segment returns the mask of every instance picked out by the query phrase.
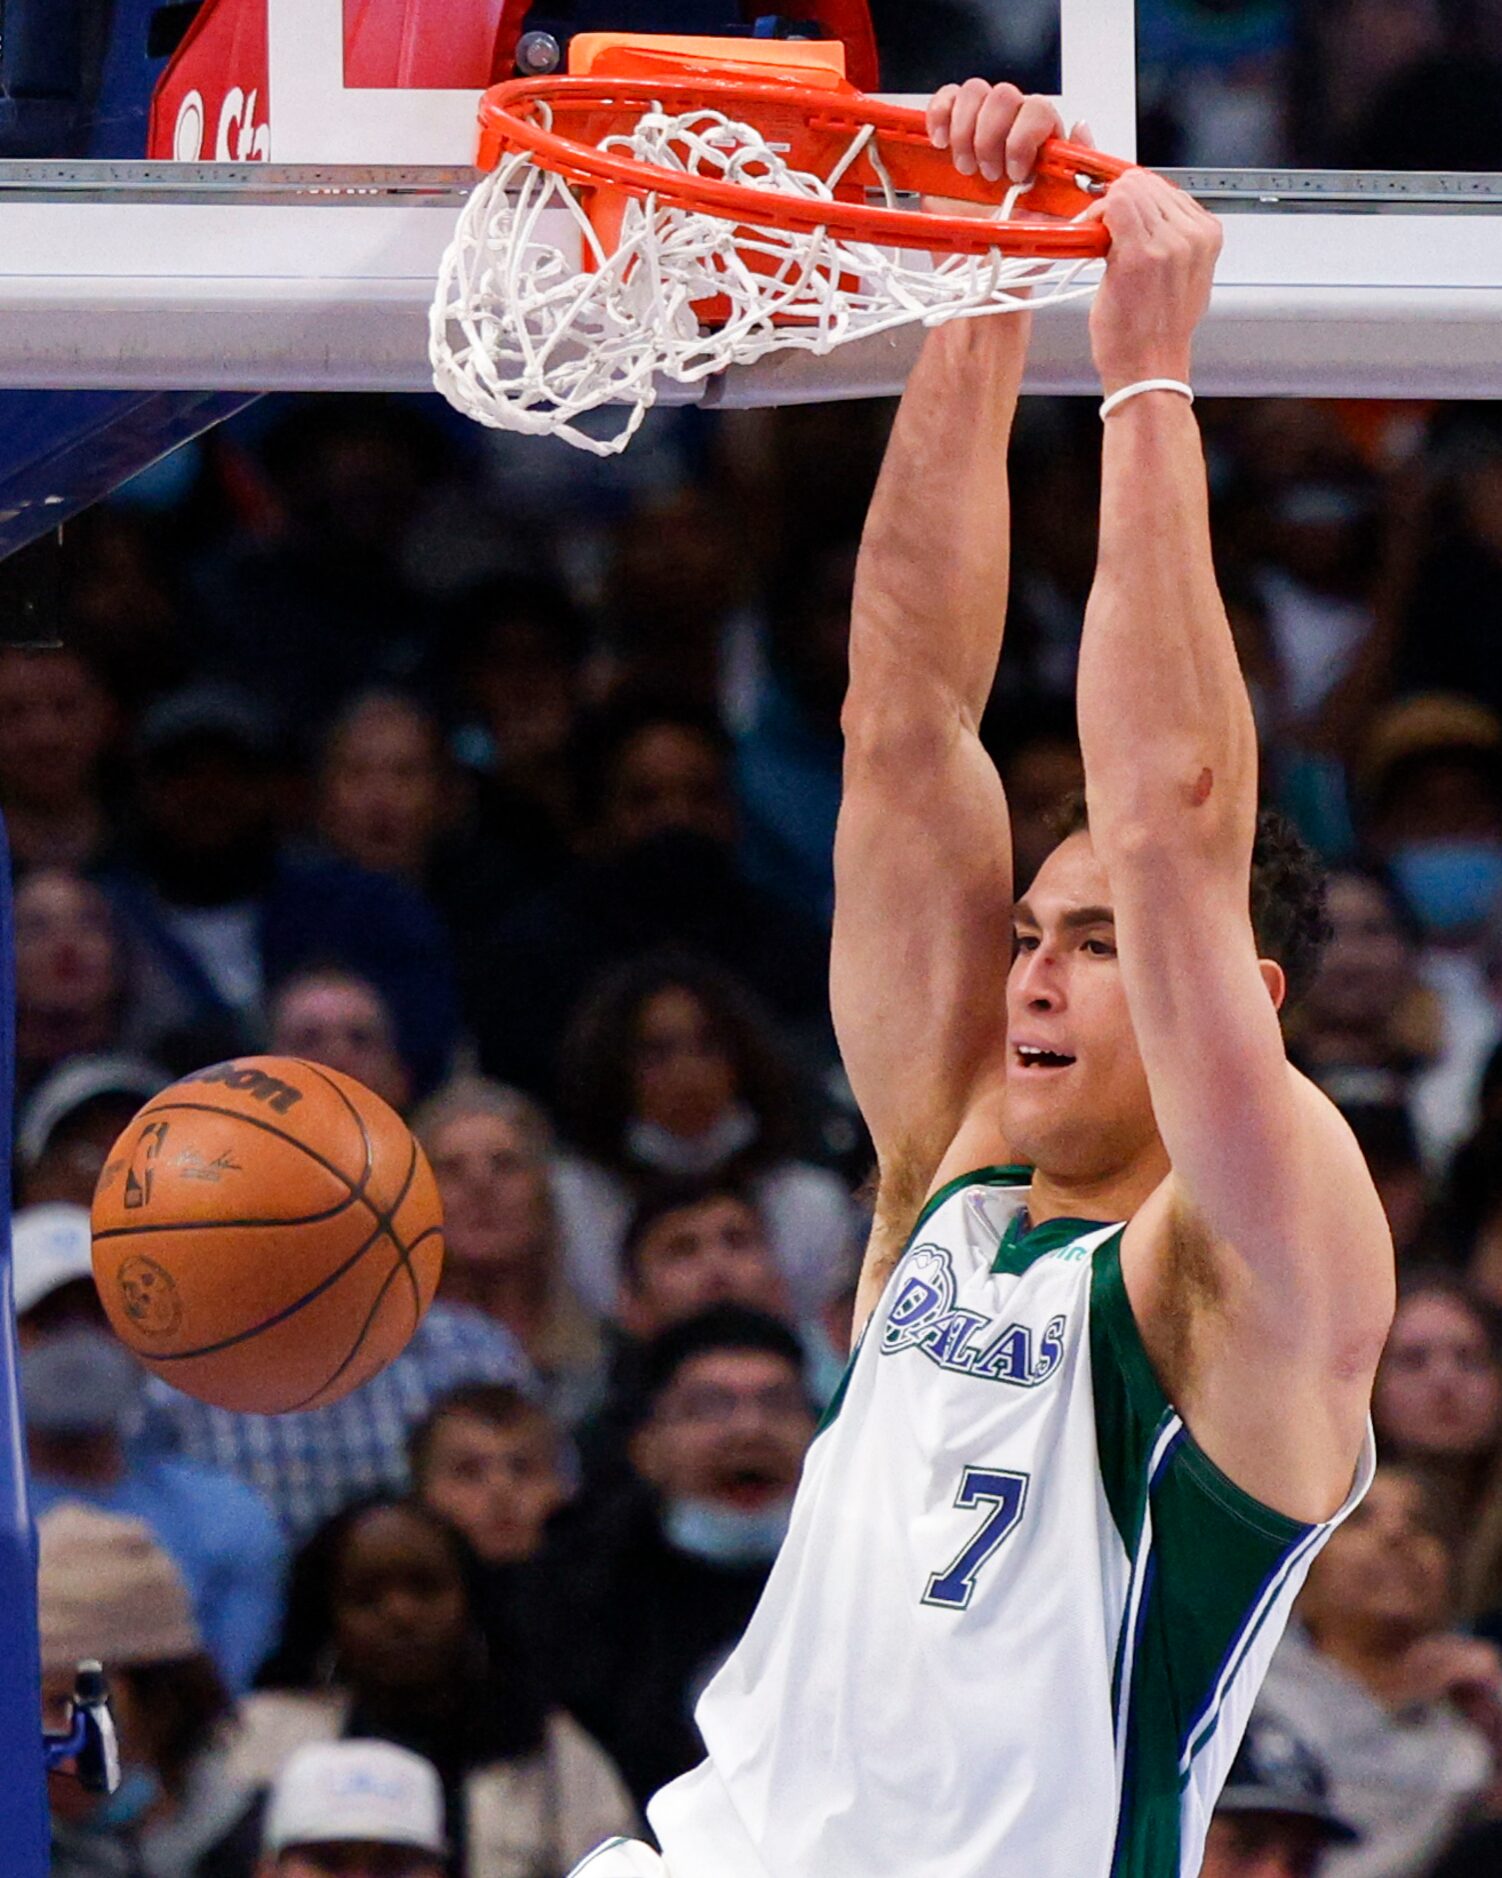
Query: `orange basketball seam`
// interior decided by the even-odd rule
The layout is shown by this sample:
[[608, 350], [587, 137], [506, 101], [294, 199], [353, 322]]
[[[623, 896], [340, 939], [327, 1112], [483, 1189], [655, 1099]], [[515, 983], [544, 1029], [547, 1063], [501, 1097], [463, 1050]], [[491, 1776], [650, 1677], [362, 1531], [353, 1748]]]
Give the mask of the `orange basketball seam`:
[[346, 1197], [337, 1205], [322, 1212], [290, 1218], [223, 1220], [157, 1221], [122, 1227], [104, 1228], [92, 1234], [95, 1241], [131, 1236], [224, 1227], [259, 1229], [297, 1226], [325, 1222], [358, 1201], [379, 1220], [379, 1210], [364, 1190], [372, 1168], [368, 1136], [364, 1139], [367, 1152], [366, 1170], [359, 1184], [301, 1139], [261, 1118], [212, 1104], [177, 1101], [157, 1104], [142, 1113], [188, 1112], [212, 1114], [231, 1119], [271, 1135], [298, 1150], [336, 1179], [346, 1190]]
[[[393, 1202], [388, 1215], [388, 1231], [412, 1287], [414, 1308], [421, 1317], [421, 1289], [410, 1261], [410, 1248], [405, 1247], [395, 1229], [395, 1214], [405, 1200], [414, 1179], [420, 1150], [415, 1138], [409, 1135], [412, 1149], [408, 1170], [397, 1199]], [[307, 1067], [338, 1097], [360, 1128], [366, 1151], [366, 1179], [367, 1183], [374, 1165], [374, 1148], [363, 1114], [350, 1100], [346, 1092], [317, 1064], [308, 1063]], [[377, 1211], [374, 1203], [366, 1200], [372, 1211]]]
[[178, 1362], [215, 1354], [244, 1342], [284, 1322], [322, 1295], [351, 1271], [384, 1235], [400, 1248], [400, 1242], [394, 1230], [394, 1214], [408, 1195], [417, 1167], [417, 1145], [414, 1138], [408, 1171], [389, 1215], [384, 1216], [372, 1205], [376, 1223], [367, 1238], [343, 1264], [323, 1278], [307, 1292], [257, 1323], [216, 1342], [185, 1351], [159, 1353], [136, 1348], [137, 1354], [154, 1362]]
[[[406, 1250], [406, 1257], [394, 1263], [379, 1288], [353, 1343], [343, 1359], [323, 1383], [300, 1402], [292, 1404], [286, 1412], [296, 1412], [312, 1403], [334, 1385], [358, 1354], [392, 1282], [405, 1262], [410, 1266], [410, 1253], [426, 1239], [441, 1233], [441, 1228], [436, 1225], [424, 1229]], [[422, 1316], [419, 1290], [414, 1297], [414, 1331]]]

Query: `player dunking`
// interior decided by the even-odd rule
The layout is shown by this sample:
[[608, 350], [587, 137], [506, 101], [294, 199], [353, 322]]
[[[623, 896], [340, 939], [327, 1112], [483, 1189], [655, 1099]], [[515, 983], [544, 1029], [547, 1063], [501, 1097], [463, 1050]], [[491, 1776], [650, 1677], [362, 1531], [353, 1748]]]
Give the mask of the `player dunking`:
[[[1219, 246], [1217, 221], [1161, 179], [1138, 171], [1112, 185], [1100, 209], [1113, 243], [1089, 328], [1106, 399], [1099, 564], [1085, 619], [1077, 693], [1088, 808], [1013, 906], [1006, 802], [976, 734], [1000, 652], [1007, 572], [1005, 457], [1028, 331], [1019, 319], [960, 320], [931, 335], [904, 397], [862, 545], [852, 631], [833, 979], [839, 1042], [881, 1161], [878, 1218], [859, 1299], [856, 1355], [807, 1462], [787, 1540], [750, 1629], [697, 1708], [709, 1758], [648, 1807], [671, 1878], [1190, 1878], [1255, 1691], [1310, 1560], [1370, 1479], [1368, 1393], [1394, 1302], [1391, 1239], [1359, 1151], [1335, 1109], [1286, 1062], [1276, 1010], [1318, 949], [1318, 894], [1296, 843], [1258, 825], [1255, 730], [1210, 559], [1205, 471], [1185, 381]], [[1026, 175], [1058, 120], [1047, 102], [977, 81], [936, 95], [929, 125], [961, 170]], [[588, 1878], [661, 1868], [643, 1847], [599, 1851]]]

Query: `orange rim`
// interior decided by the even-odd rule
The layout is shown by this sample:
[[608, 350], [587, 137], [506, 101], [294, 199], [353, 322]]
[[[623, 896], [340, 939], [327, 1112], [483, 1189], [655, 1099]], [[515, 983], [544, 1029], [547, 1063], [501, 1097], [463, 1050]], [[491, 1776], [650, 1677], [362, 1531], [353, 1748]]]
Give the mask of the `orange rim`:
[[[671, 170], [599, 148], [597, 139], [626, 130], [654, 103], [675, 114], [703, 107], [742, 115], [754, 123], [778, 117], [778, 135], [792, 134], [791, 162], [800, 162], [799, 144], [852, 137], [868, 125], [878, 134], [882, 163], [896, 189], [999, 206], [1009, 186], [959, 174], [948, 157], [929, 143], [924, 112], [848, 91], [829, 91], [773, 80], [722, 79], [696, 74], [686, 80], [555, 76], [510, 81], [490, 89], [481, 98], [479, 167], [494, 170], [504, 150], [526, 150], [539, 165], [577, 186], [615, 189], [730, 220], [894, 247], [982, 255], [992, 252], [1054, 260], [1101, 258], [1109, 249], [1109, 236], [1098, 220], [1084, 225], [1029, 220], [983, 221], [964, 216], [874, 206], [855, 200], [820, 201]], [[1076, 214], [1096, 198], [1089, 185], [1104, 186], [1133, 166], [1123, 160], [1056, 138], [1042, 148], [1030, 205], [1052, 214]], [[864, 154], [853, 162], [843, 182], [865, 189], [881, 183]], [[544, 107], [552, 114], [551, 128], [537, 120]]]

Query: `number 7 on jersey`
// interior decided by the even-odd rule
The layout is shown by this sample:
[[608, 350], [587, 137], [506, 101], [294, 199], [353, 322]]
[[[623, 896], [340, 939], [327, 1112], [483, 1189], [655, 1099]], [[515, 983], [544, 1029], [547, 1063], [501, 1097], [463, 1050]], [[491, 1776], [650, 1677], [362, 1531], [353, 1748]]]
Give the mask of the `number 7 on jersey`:
[[955, 1611], [968, 1608], [979, 1572], [1023, 1517], [1030, 1475], [1025, 1473], [966, 1465], [953, 1505], [962, 1511], [981, 1506], [988, 1509], [981, 1524], [947, 1569], [931, 1576], [922, 1602]]

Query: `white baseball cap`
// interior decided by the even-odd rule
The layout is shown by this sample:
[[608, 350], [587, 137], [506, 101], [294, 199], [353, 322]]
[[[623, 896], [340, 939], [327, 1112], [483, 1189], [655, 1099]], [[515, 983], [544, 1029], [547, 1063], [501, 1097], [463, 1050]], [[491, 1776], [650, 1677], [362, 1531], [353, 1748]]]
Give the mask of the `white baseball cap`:
[[12, 1216], [13, 1283], [16, 1315], [23, 1315], [62, 1285], [92, 1276], [90, 1212], [79, 1206], [60, 1202], [36, 1205], [19, 1210]]
[[443, 1829], [444, 1804], [440, 1777], [427, 1759], [393, 1744], [373, 1739], [310, 1744], [292, 1754], [274, 1785], [264, 1827], [263, 1850], [272, 1857], [291, 1847], [344, 1842], [384, 1844], [415, 1848], [442, 1859], [447, 1850]]

